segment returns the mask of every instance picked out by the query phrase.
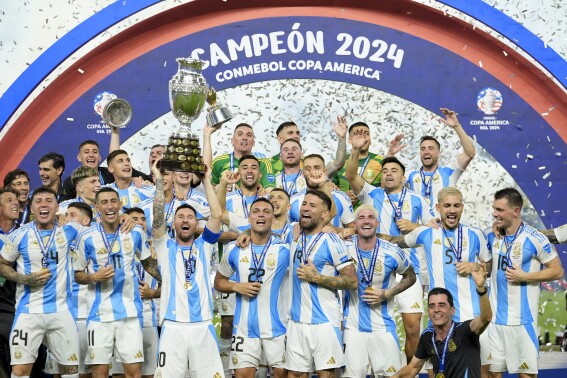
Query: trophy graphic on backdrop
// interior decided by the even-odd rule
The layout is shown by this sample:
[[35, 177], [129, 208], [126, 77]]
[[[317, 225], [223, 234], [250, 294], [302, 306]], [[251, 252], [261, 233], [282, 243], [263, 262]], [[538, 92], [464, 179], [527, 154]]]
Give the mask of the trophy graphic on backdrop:
[[198, 173], [204, 173], [205, 168], [202, 159], [198, 136], [191, 132], [191, 124], [199, 115], [207, 101], [210, 105], [207, 116], [207, 123], [212, 126], [218, 126], [233, 118], [230, 110], [216, 103], [216, 93], [214, 88], [209, 88], [201, 72], [204, 62], [198, 59], [184, 58], [178, 58], [177, 61], [179, 65], [177, 73], [173, 76], [169, 83], [170, 106], [174, 115], [180, 123], [179, 129], [170, 136], [163, 158], [159, 162], [159, 169]]

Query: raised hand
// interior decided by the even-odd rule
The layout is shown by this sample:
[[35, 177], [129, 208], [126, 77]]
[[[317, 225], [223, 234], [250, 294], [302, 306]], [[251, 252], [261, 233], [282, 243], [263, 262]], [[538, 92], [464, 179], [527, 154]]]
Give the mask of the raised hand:
[[388, 156], [393, 156], [399, 152], [407, 146], [407, 144], [402, 144], [402, 142], [404, 135], [405, 134], [401, 133], [395, 136], [389, 143]]
[[445, 119], [439, 117], [439, 121], [450, 127], [454, 128], [460, 126], [457, 116], [455, 112], [446, 108], [441, 108], [442, 113], [445, 115]]
[[231, 185], [235, 184], [240, 180], [240, 176], [238, 171], [234, 172], [232, 172], [228, 170], [227, 170], [223, 172], [221, 176], [219, 185]]
[[361, 150], [367, 142], [369, 137], [369, 136], [358, 133], [359, 134], [355, 134], [350, 138], [352, 149], [357, 150]]
[[348, 127], [345, 116], [337, 116], [337, 122], [331, 121], [332, 126], [335, 132], [339, 138], [345, 138], [348, 130]]

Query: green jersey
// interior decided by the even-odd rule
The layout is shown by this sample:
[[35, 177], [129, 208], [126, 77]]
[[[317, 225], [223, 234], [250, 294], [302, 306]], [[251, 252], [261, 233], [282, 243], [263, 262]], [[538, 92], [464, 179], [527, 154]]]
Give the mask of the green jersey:
[[[217, 157], [213, 160], [212, 166], [211, 183], [214, 185], [219, 185], [221, 174], [227, 170], [235, 171], [239, 166], [239, 159], [233, 156], [233, 152], [229, 154], [224, 154]], [[261, 177], [259, 181], [263, 188], [271, 187], [275, 187], [275, 176], [270, 159], [264, 158], [259, 158]]]
[[[359, 175], [367, 182], [371, 185], [378, 187], [381, 186], [381, 180], [382, 164], [384, 157], [370, 152], [366, 158], [359, 159], [358, 164], [359, 169], [358, 170]], [[345, 176], [346, 162], [344, 167], [340, 169], [333, 178], [333, 182], [338, 186], [341, 191], [346, 192], [352, 190], [349, 183]], [[349, 161], [350, 153], [345, 160]]]
[[283, 171], [283, 163], [281, 160], [280, 154], [279, 153], [275, 155], [270, 159], [270, 161], [275, 175]]

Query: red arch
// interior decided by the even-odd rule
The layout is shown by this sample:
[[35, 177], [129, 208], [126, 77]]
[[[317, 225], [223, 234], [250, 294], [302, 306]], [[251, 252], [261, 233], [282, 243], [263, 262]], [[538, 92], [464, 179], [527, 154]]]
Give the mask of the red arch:
[[[300, 2], [305, 6], [295, 6], [299, 1], [274, 1], [278, 6], [266, 7], [264, 1], [234, 1], [221, 3], [202, 0], [188, 3], [158, 14], [139, 23], [110, 39], [87, 54], [66, 70], [33, 101], [15, 122], [0, 143], [1, 177], [18, 165], [32, 146], [61, 113], [90, 88], [111, 73], [136, 58], [171, 41], [192, 33], [228, 23], [268, 17], [289, 16], [316, 16], [341, 18], [377, 24], [411, 34], [441, 46], [476, 64], [481, 61], [485, 70], [506, 84], [510, 84], [513, 90], [540, 113], [550, 112], [546, 119], [563, 140], [567, 142], [567, 115], [566, 96], [556, 84], [524, 58], [499, 42], [479, 31], [473, 31], [469, 25], [455, 18], [450, 18], [432, 9], [410, 1], [390, 2], [370, 2], [362, 0], [350, 0], [348, 9], [329, 5], [327, 1], [314, 0]], [[508, 55], [503, 54], [504, 49]]]

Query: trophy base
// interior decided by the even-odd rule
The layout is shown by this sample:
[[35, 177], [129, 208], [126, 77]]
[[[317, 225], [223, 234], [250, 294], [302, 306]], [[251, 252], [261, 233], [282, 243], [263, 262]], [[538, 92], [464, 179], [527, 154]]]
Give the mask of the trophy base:
[[200, 174], [205, 173], [205, 168], [202, 157], [200, 154], [199, 141], [197, 137], [191, 134], [187, 136], [183, 133], [177, 132], [170, 137], [163, 158], [159, 161], [158, 166], [159, 169], [168, 171], [189, 172]]

